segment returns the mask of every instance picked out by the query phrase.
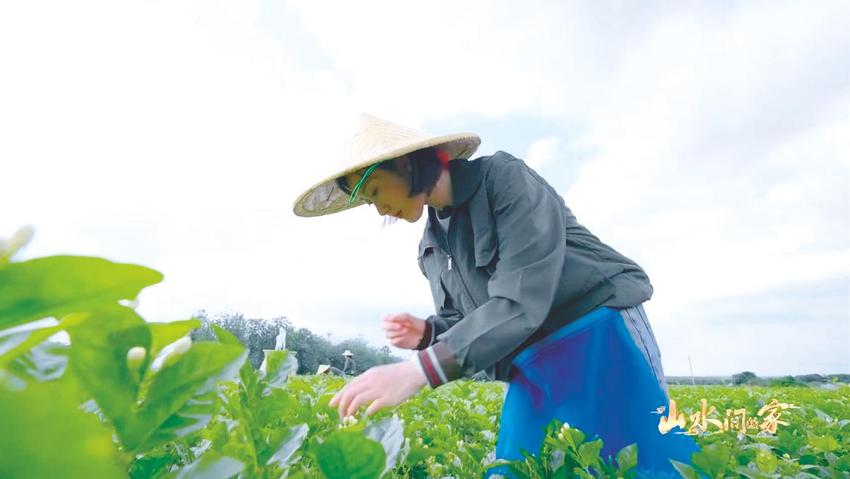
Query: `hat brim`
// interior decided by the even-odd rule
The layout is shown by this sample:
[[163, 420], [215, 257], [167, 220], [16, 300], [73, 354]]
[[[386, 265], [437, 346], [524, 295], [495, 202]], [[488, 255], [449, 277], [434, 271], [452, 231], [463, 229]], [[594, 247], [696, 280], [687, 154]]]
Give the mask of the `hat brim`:
[[471, 157], [477, 149], [481, 141], [479, 136], [473, 133], [460, 133], [456, 134], [437, 136], [414, 142], [357, 163], [315, 184], [302, 193], [293, 203], [293, 210], [296, 215], [304, 217], [320, 216], [339, 212], [365, 204], [364, 200], [357, 199], [349, 205], [349, 195], [340, 189], [336, 182], [337, 178], [353, 173], [377, 163], [396, 158], [421, 149], [432, 147], [437, 147], [446, 152], [451, 160], [463, 158], [467, 159]]

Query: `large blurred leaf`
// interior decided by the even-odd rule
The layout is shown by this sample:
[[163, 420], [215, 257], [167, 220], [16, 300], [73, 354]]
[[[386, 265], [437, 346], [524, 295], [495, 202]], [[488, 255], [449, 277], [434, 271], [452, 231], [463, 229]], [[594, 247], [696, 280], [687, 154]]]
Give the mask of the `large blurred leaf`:
[[692, 454], [692, 464], [704, 472], [710, 477], [717, 477], [721, 476], [733, 456], [730, 447], [724, 444], [717, 443], [713, 443], [707, 445], [697, 452]]
[[670, 460], [671, 463], [682, 478], [689, 479], [702, 479], [700, 473], [691, 465], [671, 459]]
[[633, 443], [622, 448], [616, 455], [616, 461], [620, 472], [631, 469], [637, 465], [638, 452], [636, 443]]
[[173, 473], [164, 476], [169, 479], [226, 479], [236, 475], [243, 471], [244, 467], [243, 463], [233, 458], [226, 456], [222, 456], [212, 451], [204, 454], [201, 458], [189, 465], [184, 467]]
[[223, 344], [234, 345], [242, 345], [242, 344], [237, 337], [227, 330], [216, 324], [212, 323], [211, 326], [219, 342]]
[[0, 423], [2, 430], [0, 437], [0, 478], [53, 478], [64, 477], [99, 478], [126, 477], [126, 473], [117, 461], [117, 451], [111, 439], [111, 434], [95, 415], [85, 413], [79, 409], [79, 391], [74, 390], [66, 379], [47, 383], [33, 383], [22, 392], [11, 392], [0, 387]]
[[[122, 444], [130, 451], [146, 450], [199, 429], [207, 423], [214, 410], [214, 396], [210, 393], [217, 380], [235, 376], [244, 358], [244, 347], [212, 343], [193, 344], [191, 348], [173, 361], [167, 361], [160, 371], [155, 371], [149, 367], [151, 360], [148, 353], [139, 369], [144, 373], [140, 384], [127, 366], [127, 350], [138, 345], [149, 351], [153, 340], [150, 326], [129, 308], [114, 308], [94, 313], [82, 324], [72, 329], [71, 365], [104, 414], [111, 421]], [[182, 322], [172, 328], [162, 325], [155, 325], [157, 341], [161, 344], [165, 337], [173, 337], [180, 331], [186, 331], [193, 324]]]
[[25, 354], [18, 357], [8, 368], [9, 372], [21, 380], [27, 382], [31, 380], [42, 381], [53, 381], [62, 377], [67, 366], [69, 349], [66, 344], [51, 342], [42, 342]]
[[386, 463], [384, 449], [380, 444], [356, 432], [343, 430], [332, 433], [323, 443], [317, 446], [316, 451], [317, 461], [322, 471], [328, 479], [377, 479], [381, 475]]
[[[263, 377], [270, 387], [280, 388], [286, 383], [288, 377], [296, 372], [298, 367], [298, 362], [294, 355], [290, 351], [284, 350], [264, 350], [265, 356], [260, 368]], [[270, 393], [266, 389], [264, 395]]]
[[154, 322], [148, 323], [151, 331], [151, 337], [152, 341], [149, 354], [152, 358], [167, 345], [187, 335], [193, 330], [201, 326], [200, 320], [190, 319], [165, 323], [159, 322]]
[[216, 410], [216, 391], [212, 388], [202, 388], [191, 397], [173, 414], [164, 421], [149, 437], [139, 449], [147, 450], [202, 429], [209, 423]]
[[[71, 343], [71, 366], [77, 376], [93, 397], [103, 414], [111, 420], [121, 438], [135, 421], [135, 405], [139, 391], [139, 385], [127, 366], [127, 352], [130, 348], [139, 346], [149, 350], [151, 342], [150, 329], [143, 319], [130, 309], [122, 307], [115, 307], [92, 312], [82, 324], [70, 329]], [[149, 356], [144, 359], [149, 363]]]
[[59, 324], [45, 327], [24, 330], [2, 336], [0, 336], [0, 369], [15, 361], [19, 357], [27, 353], [34, 347], [60, 331], [65, 330], [83, 321], [89, 315], [85, 314], [71, 314], [63, 317]]
[[47, 317], [59, 317], [69, 313], [88, 311], [99, 306], [115, 304], [120, 299], [135, 299], [143, 288], [160, 282], [163, 276], [157, 271], [137, 265], [114, 263], [101, 258], [78, 256], [52, 256], [0, 265], [0, 328], [11, 327]]
[[306, 423], [288, 428], [276, 441], [268, 441], [276, 444], [270, 444], [275, 451], [266, 462], [266, 464], [276, 464], [279, 468], [284, 468], [288, 466], [294, 457], [296, 451], [300, 448], [310, 429]]
[[400, 457], [404, 440], [403, 422], [398, 417], [392, 416], [369, 424], [364, 430], [364, 434], [371, 439], [381, 444], [384, 449], [386, 456], [386, 464], [382, 474], [386, 474], [397, 466], [404, 458]]
[[[179, 360], [156, 373], [138, 412], [139, 421], [127, 437], [126, 446], [131, 449], [148, 449], [167, 441], [175, 439], [195, 429], [201, 420], [205, 422], [214, 411], [211, 392], [219, 380], [235, 378], [241, 365], [245, 360], [247, 353], [243, 347], [216, 343], [196, 343]], [[165, 424], [166, 428], [156, 431], [163, 422], [177, 412], [181, 419], [176, 419]], [[194, 426], [187, 428], [187, 419], [197, 422]], [[188, 409], [183, 408], [191, 398]], [[168, 431], [172, 434], [162, 434]]]

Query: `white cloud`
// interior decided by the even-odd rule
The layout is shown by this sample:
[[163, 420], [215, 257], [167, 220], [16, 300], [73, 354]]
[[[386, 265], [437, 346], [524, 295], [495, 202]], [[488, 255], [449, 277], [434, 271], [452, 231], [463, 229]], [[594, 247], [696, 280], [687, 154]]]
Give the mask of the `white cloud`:
[[526, 163], [536, 170], [552, 161], [556, 154], [561, 140], [557, 137], [547, 137], [534, 141], [529, 147], [527, 152], [523, 158]]
[[[467, 117], [510, 122], [512, 114], [541, 117], [577, 132], [570, 137], [535, 135], [525, 157], [531, 164], [557, 171], [562, 161], [554, 156], [560, 148], [599, 152], [583, 161], [565, 198], [582, 224], [648, 269], [656, 289], [651, 320], [662, 337], [682, 320], [676, 315], [699, 302], [752, 294], [794, 281], [824, 279], [847, 272], [850, 243], [848, 193], [850, 154], [850, 92], [846, 78], [846, 2], [821, 2], [818, 9], [796, 4], [613, 6], [601, 3], [555, 2], [519, 9], [509, 2], [430, 3], [416, 7], [388, 1], [326, 2], [297, 0], [272, 6], [262, 2], [151, 2], [136, 4], [96, 1], [45, 5], [20, 2], [0, 6], [0, 118], [2, 171], [7, 178], [0, 191], [0, 237], [29, 222], [37, 228], [26, 257], [62, 252], [94, 255], [149, 265], [165, 273], [165, 282], [146, 291], [139, 309], [149, 320], [178, 319], [200, 308], [239, 310], [250, 316], [290, 316], [318, 331], [364, 329], [378, 342], [369, 320], [340, 312], [349, 304], [358, 311], [405, 310], [425, 316], [432, 307], [427, 286], [414, 261], [423, 222], [381, 230], [374, 210], [364, 208], [323, 218], [296, 218], [290, 204], [303, 189], [338, 169], [342, 144], [359, 110], [414, 127]], [[483, 138], [499, 149], [499, 138]]]

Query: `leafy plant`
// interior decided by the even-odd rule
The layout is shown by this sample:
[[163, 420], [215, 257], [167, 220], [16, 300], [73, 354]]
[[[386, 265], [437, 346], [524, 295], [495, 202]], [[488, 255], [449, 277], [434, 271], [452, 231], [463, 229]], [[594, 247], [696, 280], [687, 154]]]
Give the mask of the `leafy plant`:
[[[612, 458], [599, 457], [605, 438], [588, 439], [584, 432], [553, 420], [540, 451], [513, 462], [494, 458], [505, 384], [458, 380], [434, 390], [423, 390], [395, 409], [379, 411], [375, 416], [341, 420], [327, 402], [346, 382], [338, 377], [296, 375], [299, 359], [294, 351], [264, 350], [260, 368], [255, 371], [239, 338], [215, 324], [207, 324], [202, 340], [193, 340], [201, 323], [196, 318], [164, 323], [146, 322], [132, 307], [141, 289], [161, 281], [162, 274], [147, 268], [83, 256], [57, 256], [14, 262], [13, 257], [32, 235], [25, 229], [10, 240], [0, 240], [0, 426], [0, 477], [270, 478], [469, 478], [493, 471], [528, 478], [636, 478], [639, 452], [634, 444], [624, 447]], [[776, 398], [800, 407], [784, 411], [778, 433], [717, 431], [695, 437], [702, 448], [688, 464], [673, 463], [684, 478], [850, 478], [850, 386], [833, 382], [828, 389], [815, 389], [787, 381], [773, 386], [672, 386], [669, 391], [687, 417], [698, 412], [703, 398], [718, 409], [712, 417], [719, 420], [727, 409], [744, 408], [752, 414]]]

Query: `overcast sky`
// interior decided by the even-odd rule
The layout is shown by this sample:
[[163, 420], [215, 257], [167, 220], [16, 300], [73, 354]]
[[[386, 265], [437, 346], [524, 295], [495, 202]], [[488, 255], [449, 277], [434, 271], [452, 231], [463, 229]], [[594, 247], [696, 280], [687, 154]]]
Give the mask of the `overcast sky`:
[[0, 14], [0, 237], [31, 223], [37, 234], [18, 259], [55, 254], [95, 255], [157, 268], [166, 280], [142, 292], [139, 312], [150, 321], [184, 319], [199, 310], [267, 318], [286, 316], [297, 325], [341, 339], [361, 334], [377, 346], [386, 344], [379, 324], [384, 313], [407, 311], [423, 317], [434, 313], [429, 288], [415, 261], [424, 220], [385, 227], [374, 208], [364, 207], [320, 218], [297, 218], [290, 208], [298, 193], [337, 169], [340, 148], [360, 111], [436, 134], [473, 131], [483, 139], [475, 158], [504, 150], [524, 159], [561, 193], [579, 221], [608, 244], [645, 267], [656, 292], [645, 306], [661, 350], [666, 375], [689, 375], [689, 357], [696, 375], [733, 374], [747, 369], [762, 375], [850, 372], [850, 22], [850, 2], [623, 2], [389, 1], [329, 2], [313, 0], [80, 2], [3, 2]]

